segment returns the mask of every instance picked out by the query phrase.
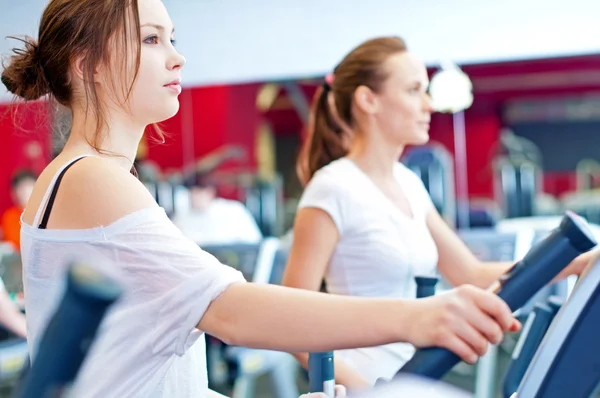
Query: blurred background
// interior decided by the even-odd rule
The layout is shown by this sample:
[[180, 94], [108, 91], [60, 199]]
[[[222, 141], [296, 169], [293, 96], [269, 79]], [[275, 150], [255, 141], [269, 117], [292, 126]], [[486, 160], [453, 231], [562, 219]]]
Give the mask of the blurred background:
[[[426, 61], [431, 77], [440, 72], [441, 63], [450, 62], [461, 68], [472, 83], [472, 103], [467, 109], [432, 115], [429, 146], [407, 150], [402, 160], [421, 176], [435, 204], [452, 226], [464, 228], [494, 228], [524, 218], [543, 223], [571, 208], [593, 223], [600, 223], [600, 145], [600, 23], [600, 3], [593, 0], [552, 1], [548, 0], [459, 0], [444, 2], [437, 0], [305, 0], [301, 2], [270, 0], [164, 0], [176, 27], [177, 48], [186, 58], [179, 114], [161, 125], [167, 134], [164, 144], [149, 130], [138, 154], [136, 165], [139, 176], [171, 217], [184, 217], [190, 209], [189, 176], [196, 170], [205, 174], [217, 197], [241, 202], [253, 217], [261, 237], [276, 237], [284, 242], [294, 220], [297, 201], [303, 191], [295, 172], [295, 163], [305, 130], [311, 98], [325, 77], [347, 52], [365, 39], [383, 35], [398, 35], [406, 41], [410, 50]], [[69, 114], [49, 107], [44, 101], [10, 107], [11, 97], [0, 86], [0, 214], [16, 205], [10, 182], [18, 171], [40, 172], [60, 148], [63, 132], [68, 131]], [[37, 28], [46, 0], [0, 0], [0, 53], [6, 56], [17, 42], [5, 38], [10, 35], [37, 35]], [[0, 255], [6, 280], [18, 255], [18, 248], [5, 244]], [[5, 282], [17, 296], [19, 292], [18, 272]], [[475, 389], [473, 382], [456, 382], [468, 389]], [[489, 248], [478, 246], [482, 257]], [[272, 394], [261, 390], [257, 396]]]
[[[465, 111], [466, 157], [469, 200], [473, 201], [490, 200], [502, 208], [497, 191], [500, 140], [503, 131], [514, 133], [511, 142], [518, 146], [525, 139], [528, 155], [535, 153], [536, 186], [533, 213], [556, 213], [577, 194], [594, 189], [600, 155], [594, 143], [600, 122], [600, 26], [593, 17], [600, 8], [594, 1], [467, 1], [443, 2], [428, 0], [418, 2], [375, 0], [371, 2], [334, 0], [293, 2], [221, 0], [165, 0], [177, 30], [178, 50], [187, 57], [179, 114], [162, 124], [169, 137], [161, 145], [149, 134], [139, 158], [154, 166], [154, 183], [178, 179], [177, 173], [214, 151], [229, 146], [236, 147], [216, 167], [220, 195], [247, 201], [257, 178], [277, 191], [277, 219], [259, 220], [265, 233], [280, 234], [289, 228], [300, 188], [293, 168], [312, 96], [322, 79], [348, 50], [367, 38], [393, 33], [405, 38], [410, 49], [425, 60], [434, 74], [444, 59], [458, 64], [473, 82], [473, 105]], [[59, 144], [59, 132], [69, 117], [45, 108], [44, 101], [19, 107], [16, 112], [7, 113], [10, 96], [0, 89], [0, 186], [8, 187], [10, 177], [17, 169], [28, 168], [38, 173], [49, 160]], [[9, 35], [37, 35], [37, 26], [45, 1], [37, 0], [17, 3], [1, 0], [0, 53], [7, 54], [15, 42], [4, 38]], [[433, 114], [430, 133], [432, 145], [439, 144], [454, 164], [454, 131], [452, 114]], [[0, 190], [0, 213], [11, 205], [8, 190]]]

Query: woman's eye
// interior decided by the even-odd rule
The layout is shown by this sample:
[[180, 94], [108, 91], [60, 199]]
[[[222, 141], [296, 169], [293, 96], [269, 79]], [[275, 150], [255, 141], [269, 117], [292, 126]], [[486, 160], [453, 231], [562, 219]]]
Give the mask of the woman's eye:
[[147, 37], [144, 41], [144, 43], [151, 44], [157, 44], [158, 42], [158, 36], [154, 35], [153, 36]]

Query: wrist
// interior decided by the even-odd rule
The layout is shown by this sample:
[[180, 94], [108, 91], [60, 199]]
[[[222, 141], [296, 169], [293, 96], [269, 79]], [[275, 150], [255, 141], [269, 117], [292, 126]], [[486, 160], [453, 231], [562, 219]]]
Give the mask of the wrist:
[[393, 303], [390, 316], [386, 319], [391, 320], [390, 325], [394, 341], [401, 342], [412, 342], [412, 325], [414, 325], [414, 320], [419, 304], [416, 300], [396, 299]]

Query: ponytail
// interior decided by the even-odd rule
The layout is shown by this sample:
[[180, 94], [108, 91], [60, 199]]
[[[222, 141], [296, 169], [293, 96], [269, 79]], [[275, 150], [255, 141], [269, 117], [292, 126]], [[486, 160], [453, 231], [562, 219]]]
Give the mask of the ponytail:
[[337, 117], [337, 113], [331, 100], [333, 95], [331, 91], [331, 87], [328, 83], [324, 83], [317, 91], [313, 100], [311, 114], [307, 129], [306, 139], [301, 149], [297, 164], [297, 173], [302, 185], [306, 185], [318, 170], [333, 161], [344, 157], [348, 152], [344, 142], [345, 130]]

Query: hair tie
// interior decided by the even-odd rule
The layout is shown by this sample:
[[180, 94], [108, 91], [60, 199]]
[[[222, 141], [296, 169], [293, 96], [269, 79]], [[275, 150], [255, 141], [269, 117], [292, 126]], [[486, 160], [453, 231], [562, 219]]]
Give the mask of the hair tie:
[[328, 74], [327, 76], [326, 74], [323, 84], [323, 89], [327, 92], [332, 90], [332, 86], [334, 79], [334, 75], [332, 74]]

